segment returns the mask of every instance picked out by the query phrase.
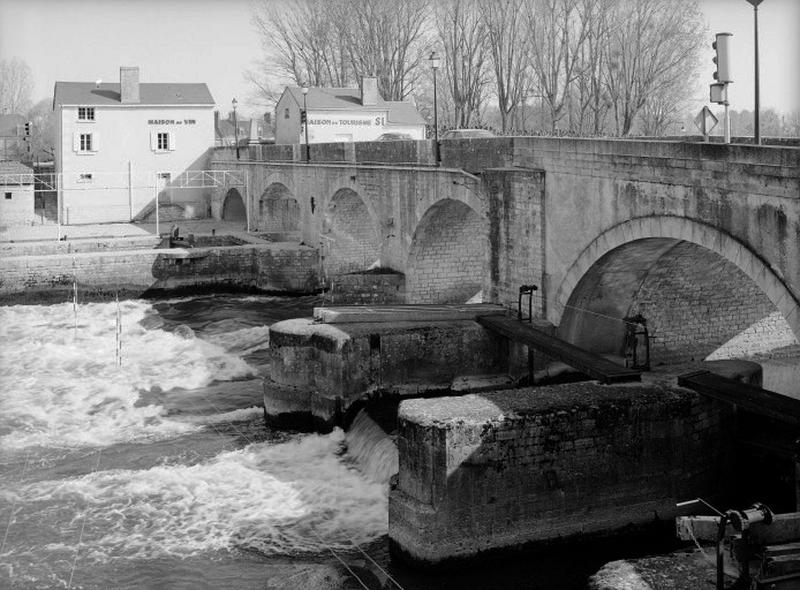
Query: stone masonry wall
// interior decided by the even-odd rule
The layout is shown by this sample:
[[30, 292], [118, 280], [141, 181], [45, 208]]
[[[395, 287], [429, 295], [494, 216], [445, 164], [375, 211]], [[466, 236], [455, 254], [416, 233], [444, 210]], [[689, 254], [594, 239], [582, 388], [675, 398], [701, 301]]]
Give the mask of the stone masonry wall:
[[398, 421], [399, 476], [389, 500], [389, 536], [394, 550], [417, 564], [430, 566], [578, 535], [611, 533], [632, 525], [643, 525], [675, 516], [675, 502], [700, 496], [708, 499], [725, 486], [730, 460], [730, 409], [685, 390], [655, 388], [639, 385], [607, 386], [588, 382], [445, 398], [405, 400], [401, 405]]
[[484, 176], [484, 185], [489, 195], [489, 270], [484, 287], [485, 300], [499, 303], [513, 309], [517, 307], [520, 286], [534, 284], [539, 288], [533, 295], [533, 313], [544, 315], [542, 308], [542, 286], [545, 269], [544, 262], [544, 197], [545, 177], [542, 171], [503, 170], [488, 170]]
[[642, 283], [633, 300], [631, 314], [640, 313], [648, 320], [648, 326], [653, 337], [651, 343], [651, 359], [654, 364], [701, 360], [727, 341], [775, 311], [775, 307], [757, 285], [733, 264], [709, 251], [690, 243], [680, 243], [660, 258], [658, 263]]
[[415, 235], [410, 255], [410, 269], [407, 292], [408, 303], [464, 303], [481, 289], [486, 255], [486, 221], [466, 205], [454, 201], [439, 207], [421, 223]]
[[319, 287], [319, 259], [315, 249], [298, 246], [251, 245], [238, 247], [133, 250], [11, 257], [0, 259], [0, 299], [9, 300], [29, 299], [39, 296], [60, 296], [71, 299], [74, 280], [78, 283], [79, 294], [123, 291], [137, 296], [152, 290], [164, 290], [188, 287], [211, 288], [254, 288], [271, 291], [310, 292]]

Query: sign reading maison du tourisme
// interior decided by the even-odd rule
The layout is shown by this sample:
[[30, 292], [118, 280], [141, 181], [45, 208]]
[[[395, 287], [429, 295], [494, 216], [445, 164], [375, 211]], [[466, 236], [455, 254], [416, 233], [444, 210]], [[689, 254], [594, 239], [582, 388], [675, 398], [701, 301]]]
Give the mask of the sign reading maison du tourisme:
[[382, 127], [386, 125], [386, 116], [364, 116], [342, 115], [341, 117], [331, 116], [309, 116], [309, 126], [330, 126], [363, 127], [374, 127], [372, 126]]

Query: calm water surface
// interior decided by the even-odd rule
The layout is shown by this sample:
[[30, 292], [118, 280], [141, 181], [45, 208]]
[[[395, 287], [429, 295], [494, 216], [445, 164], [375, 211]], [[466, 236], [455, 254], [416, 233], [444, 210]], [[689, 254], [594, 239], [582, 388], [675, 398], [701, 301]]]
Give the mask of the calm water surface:
[[317, 299], [218, 295], [156, 302], [139, 300], [81, 304], [76, 312], [71, 303], [45, 306], [9, 306], [0, 310], [0, 588], [29, 589], [71, 588], [96, 589], [120, 588], [237, 589], [288, 587], [310, 569], [337, 562], [333, 553], [373, 571], [380, 588], [397, 588], [354, 547], [361, 547], [405, 588], [580, 588], [588, 575], [615, 553], [570, 553], [443, 575], [419, 574], [389, 560], [387, 548], [387, 485], [362, 474], [345, 451], [345, 436], [341, 431], [320, 435], [269, 431], [263, 426], [260, 377], [264, 374], [269, 325], [284, 318], [309, 316]]

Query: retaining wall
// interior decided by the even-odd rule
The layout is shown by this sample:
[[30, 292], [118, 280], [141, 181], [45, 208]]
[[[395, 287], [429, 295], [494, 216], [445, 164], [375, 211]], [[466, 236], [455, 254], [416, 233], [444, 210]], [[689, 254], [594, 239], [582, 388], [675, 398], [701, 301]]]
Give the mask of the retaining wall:
[[399, 475], [389, 500], [389, 534], [394, 552], [421, 566], [439, 566], [456, 560], [565, 539], [578, 535], [605, 534], [634, 525], [642, 525], [674, 516], [676, 502], [701, 496], [708, 499], [725, 486], [724, 475], [730, 463], [731, 416], [728, 409], [685, 390], [643, 385], [607, 386], [588, 382], [445, 398], [403, 400], [398, 420]]
[[132, 297], [158, 291], [187, 288], [208, 289], [252, 289], [283, 292], [312, 292], [319, 288], [319, 259], [316, 249], [290, 244], [252, 244], [245, 246], [174, 249], [124, 250], [10, 257], [0, 258], [0, 299], [8, 301], [30, 300], [40, 298], [72, 298], [73, 283], [77, 281], [80, 296], [121, 291]]

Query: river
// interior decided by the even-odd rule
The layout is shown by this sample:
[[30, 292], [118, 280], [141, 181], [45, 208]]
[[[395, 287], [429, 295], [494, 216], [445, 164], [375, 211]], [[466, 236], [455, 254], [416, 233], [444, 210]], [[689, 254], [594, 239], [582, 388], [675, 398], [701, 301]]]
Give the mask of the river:
[[607, 544], [600, 550], [571, 550], [536, 558], [527, 557], [492, 567], [464, 569], [438, 575], [415, 572], [389, 559], [387, 544], [387, 483], [353, 460], [342, 430], [323, 435], [273, 431], [264, 427], [260, 377], [264, 376], [269, 325], [284, 318], [309, 316], [317, 298], [216, 295], [168, 300], [8, 306], [0, 310], [0, 587], [19, 589], [229, 589], [300, 588], [309, 571], [345, 561], [373, 574], [371, 587], [412, 589], [577, 588], [606, 561], [629, 552], [620, 546]]

